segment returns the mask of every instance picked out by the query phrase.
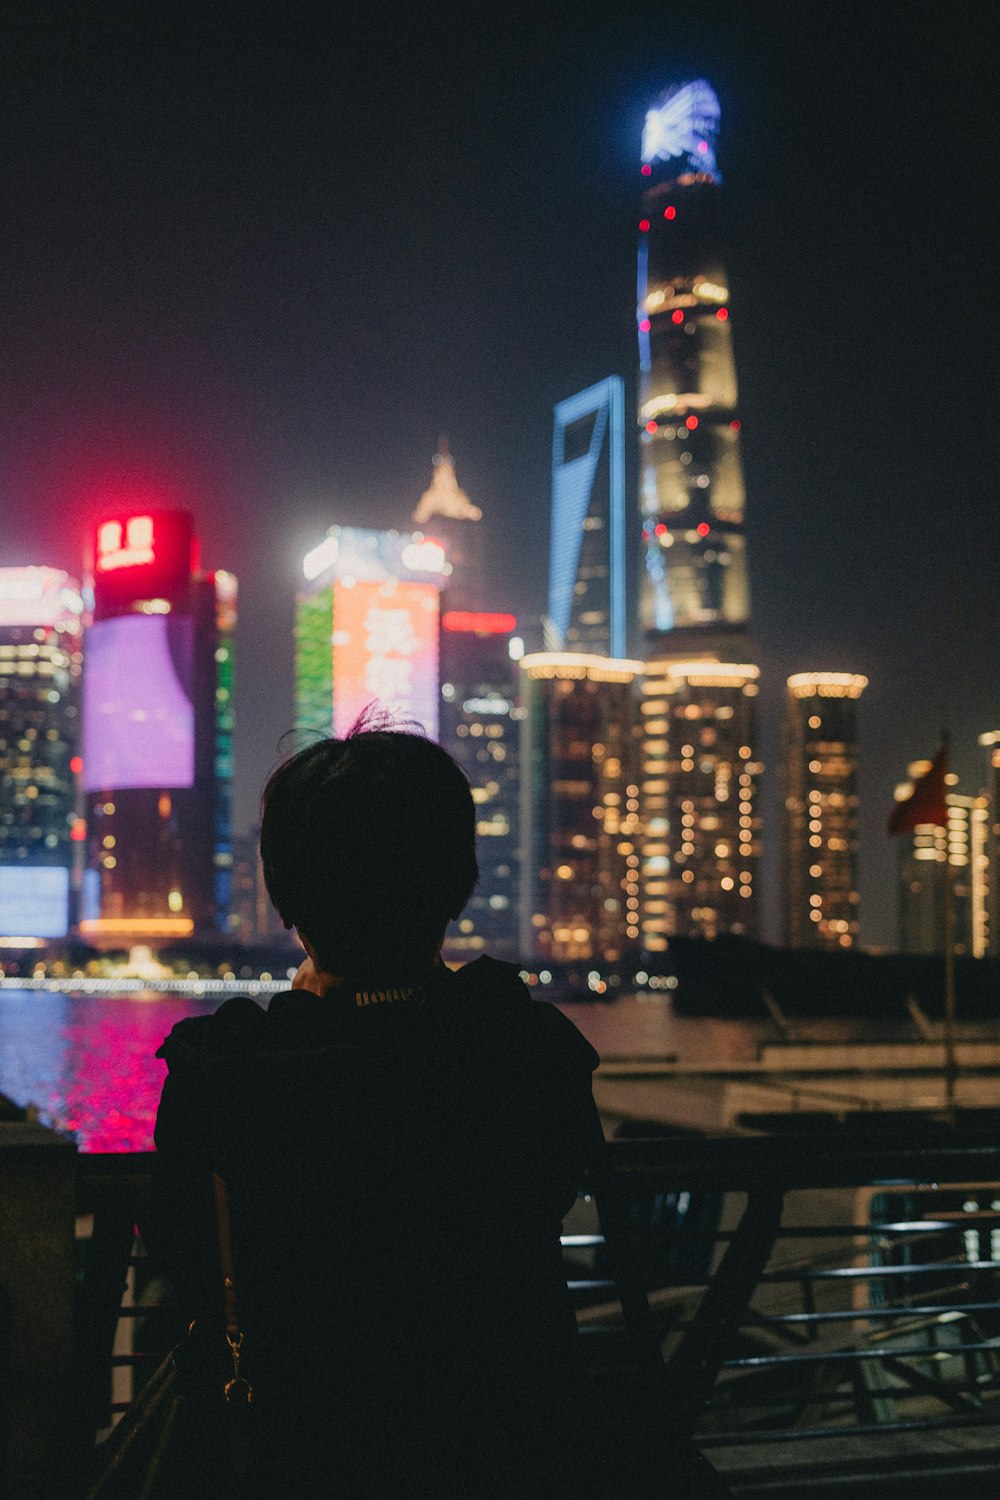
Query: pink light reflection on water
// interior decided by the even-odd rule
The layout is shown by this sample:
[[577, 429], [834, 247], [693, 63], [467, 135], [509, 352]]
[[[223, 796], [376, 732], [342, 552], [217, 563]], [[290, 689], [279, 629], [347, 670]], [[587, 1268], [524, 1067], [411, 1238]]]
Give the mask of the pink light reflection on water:
[[217, 999], [202, 1001], [180, 997], [101, 997], [7, 991], [0, 994], [0, 1090], [21, 1105], [34, 1104], [44, 1122], [74, 1133], [83, 1152], [123, 1152], [152, 1150], [156, 1109], [166, 1069], [154, 1054], [173, 1025], [186, 1016], [211, 1012], [219, 1003]]

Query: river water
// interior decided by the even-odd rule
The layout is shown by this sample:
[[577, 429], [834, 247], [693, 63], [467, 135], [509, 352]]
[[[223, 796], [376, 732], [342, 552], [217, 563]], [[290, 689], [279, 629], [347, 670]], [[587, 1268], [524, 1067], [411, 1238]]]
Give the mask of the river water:
[[[199, 999], [182, 996], [87, 996], [5, 989], [0, 994], [0, 1092], [22, 1105], [32, 1104], [45, 1122], [75, 1133], [82, 1150], [93, 1152], [151, 1150], [153, 1122], [166, 1067], [154, 1054], [171, 1027], [185, 1016], [209, 1013], [219, 1005], [218, 997]], [[562, 1007], [603, 1056], [653, 1058], [675, 1053], [695, 1064], [751, 1059], [766, 1024], [675, 1018], [668, 997], [625, 995], [611, 1003], [574, 1004]]]
[[[32, 1104], [45, 1122], [74, 1133], [83, 1151], [122, 1152], [152, 1149], [153, 1122], [166, 1067], [154, 1054], [168, 1031], [181, 1018], [213, 1011], [220, 999], [171, 995], [80, 995], [4, 988], [0, 993], [0, 1092], [22, 1105]], [[675, 1057], [692, 1068], [727, 1069], [752, 1061], [761, 1042], [776, 1035], [770, 1022], [677, 1017], [669, 995], [643, 993], [622, 995], [611, 1002], [567, 1004], [561, 1007], [606, 1060]], [[885, 1023], [859, 1027], [858, 1023], [833, 1019], [809, 1024], [811, 1038], [836, 1041], [866, 1033], [885, 1034]]]

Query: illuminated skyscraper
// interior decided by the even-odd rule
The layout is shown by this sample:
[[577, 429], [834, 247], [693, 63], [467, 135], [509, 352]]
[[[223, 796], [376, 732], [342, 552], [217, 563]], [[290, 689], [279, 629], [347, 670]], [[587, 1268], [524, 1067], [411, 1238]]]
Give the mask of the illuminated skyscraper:
[[864, 676], [842, 673], [801, 673], [788, 679], [783, 762], [783, 880], [785, 943], [792, 948], [849, 948], [857, 942], [859, 932], [857, 746], [857, 702], [868, 682]]
[[422, 494], [411, 519], [420, 530], [414, 539], [421, 539], [428, 533], [443, 544], [447, 558], [448, 607], [453, 610], [476, 610], [481, 607], [484, 595], [482, 511], [458, 484], [454, 462], [446, 439], [441, 438], [433, 462], [431, 485]]
[[0, 567], [0, 943], [11, 938], [44, 939], [65, 936], [70, 921], [74, 839], [83, 833], [76, 816], [79, 781], [79, 697], [83, 603], [78, 583], [63, 572], [45, 567]]
[[554, 647], [622, 658], [626, 648], [626, 585], [624, 473], [624, 385], [620, 377], [612, 376], [554, 407], [550, 564], [547, 630]]
[[639, 594], [639, 628], [655, 652], [745, 661], [750, 608], [744, 525], [744, 495], [728, 284], [723, 258], [725, 238], [720, 212], [721, 178], [714, 155], [721, 108], [710, 84], [699, 79], [669, 88], [647, 115], [642, 142], [643, 195], [639, 226], [637, 305], [639, 356], [640, 517], [644, 563]]
[[[987, 910], [989, 815], [987, 796], [968, 797], [951, 790], [947, 793], [948, 829], [932, 824], [920, 825], [899, 837], [899, 951], [916, 954], [943, 954], [946, 944], [946, 880], [950, 880], [953, 912], [955, 953], [983, 957], [988, 949], [988, 914]], [[929, 761], [918, 761], [907, 767], [911, 780], [896, 787], [896, 801], [906, 799], [912, 792], [912, 781], [930, 769]], [[953, 787], [959, 778], [952, 774], [945, 779]]]
[[521, 748], [521, 950], [525, 960], [616, 962], [639, 942], [639, 733], [633, 684], [644, 668], [639, 662], [571, 653], [543, 653], [522, 658], [523, 717]]
[[1000, 729], [980, 735], [979, 744], [987, 750], [986, 777], [986, 790], [988, 818], [986, 851], [987, 897], [986, 905], [987, 923], [987, 951], [994, 956], [1000, 954]]
[[228, 929], [232, 867], [231, 805], [233, 766], [233, 666], [237, 582], [231, 573], [201, 571], [191, 515], [185, 511], [152, 510], [106, 517], [96, 528], [93, 553], [93, 622], [86, 632], [83, 731], [83, 777], [87, 798], [87, 858], [79, 932], [91, 941], [114, 945], [206, 935]]
[[510, 961], [518, 958], [518, 858], [519, 718], [519, 672], [510, 652], [517, 621], [512, 614], [446, 610], [441, 620], [441, 704], [440, 743], [453, 755], [468, 777], [476, 807], [476, 825], [479, 880], [464, 913], [447, 934], [444, 951], [447, 960], [466, 961], [483, 953]]
[[431, 738], [437, 739], [439, 716], [438, 636], [439, 630], [439, 595], [449, 570], [442, 542], [417, 534], [334, 526], [302, 562], [305, 586], [296, 599], [295, 696], [296, 726], [306, 744], [317, 734], [343, 735], [370, 704], [386, 711], [403, 723], [419, 725]]
[[755, 757], [757, 672], [755, 665], [666, 659], [647, 662], [642, 687], [642, 807], [644, 826], [641, 871], [641, 943], [649, 953], [663, 951], [674, 934], [713, 937], [725, 932], [757, 936], [759, 920], [760, 804], [761, 762]]

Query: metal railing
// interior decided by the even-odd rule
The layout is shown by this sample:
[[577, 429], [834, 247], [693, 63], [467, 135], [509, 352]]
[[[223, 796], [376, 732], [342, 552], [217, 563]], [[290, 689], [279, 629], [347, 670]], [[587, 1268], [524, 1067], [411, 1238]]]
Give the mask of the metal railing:
[[[815, 1439], [886, 1439], [918, 1434], [923, 1445], [990, 1448], [1000, 1419], [1000, 1148], [953, 1127], [933, 1143], [847, 1135], [653, 1139], [610, 1142], [605, 1169], [587, 1188], [563, 1239], [568, 1281], [576, 1306], [585, 1360], [598, 1368], [640, 1370], [657, 1393], [654, 1408], [675, 1434], [690, 1435], [723, 1468], [726, 1454], [757, 1449], [762, 1469], [779, 1461], [774, 1456]], [[89, 1232], [80, 1291], [78, 1378], [89, 1392], [92, 1430], [103, 1428], [141, 1386], [143, 1367], [162, 1351], [148, 1342], [158, 1308], [143, 1263], [133, 1261], [135, 1209], [151, 1168], [149, 1156], [80, 1157], [80, 1212]], [[111, 1353], [115, 1327], [136, 1329], [135, 1337], [118, 1335], [118, 1353]]]

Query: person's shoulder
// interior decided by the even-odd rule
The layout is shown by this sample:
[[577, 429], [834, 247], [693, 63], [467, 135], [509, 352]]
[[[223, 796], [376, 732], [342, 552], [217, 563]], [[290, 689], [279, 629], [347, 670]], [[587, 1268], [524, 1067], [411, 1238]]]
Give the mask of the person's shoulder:
[[252, 1051], [261, 1044], [266, 1026], [266, 1012], [249, 996], [234, 996], [225, 1001], [216, 1011], [208, 1015], [187, 1017], [176, 1023], [157, 1051], [156, 1056], [165, 1060], [171, 1069], [188, 1061], [207, 1059], [220, 1053]]
[[599, 1065], [599, 1055], [573, 1023], [551, 1002], [534, 998], [522, 978], [517, 964], [499, 961], [484, 954], [454, 973], [453, 980], [457, 1000], [475, 1005], [496, 1015], [502, 1014], [530, 1039], [532, 1045], [549, 1052], [554, 1056], [565, 1055], [575, 1064], [591, 1072]]

